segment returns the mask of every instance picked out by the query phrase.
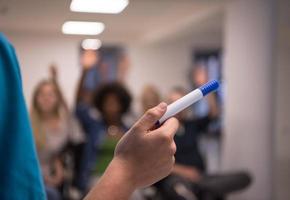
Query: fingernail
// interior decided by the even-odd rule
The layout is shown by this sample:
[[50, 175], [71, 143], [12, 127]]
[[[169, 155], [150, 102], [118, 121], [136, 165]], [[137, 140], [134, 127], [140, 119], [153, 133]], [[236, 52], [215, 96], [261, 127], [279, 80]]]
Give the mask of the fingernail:
[[163, 110], [166, 109], [167, 105], [166, 103], [162, 102], [158, 105], [159, 108]]

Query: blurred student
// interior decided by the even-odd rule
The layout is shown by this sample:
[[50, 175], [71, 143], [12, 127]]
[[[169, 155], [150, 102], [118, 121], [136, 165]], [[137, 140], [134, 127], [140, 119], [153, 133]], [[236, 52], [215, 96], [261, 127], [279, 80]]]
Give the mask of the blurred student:
[[102, 86], [98, 89], [95, 95], [94, 101], [94, 105], [98, 110], [100, 114], [100, 118], [95, 120], [97, 120], [104, 126], [103, 132], [101, 135], [100, 146], [98, 147], [99, 153], [98, 151], [99, 157], [97, 163], [96, 170], [99, 175], [103, 174], [111, 159], [113, 158], [115, 146], [119, 140], [128, 129], [131, 124], [126, 123], [124, 119], [130, 108], [131, 100], [131, 96], [125, 87], [118, 83], [110, 83]]
[[146, 85], [143, 89], [141, 95], [141, 105], [142, 113], [146, 112], [149, 109], [157, 105], [158, 105], [159, 102], [161, 102], [161, 96], [157, 88], [152, 85]]
[[[213, 117], [211, 121], [208, 125], [207, 134], [203, 134], [200, 139], [200, 148], [207, 161], [207, 168], [208, 172], [215, 172], [219, 171], [220, 167], [221, 153], [221, 145], [222, 127], [221, 129], [222, 121], [221, 123], [222, 117], [222, 111], [220, 103], [219, 93], [221, 91], [217, 91], [219, 92], [213, 94], [209, 95], [196, 103], [192, 107], [192, 117], [196, 119], [201, 119], [209, 115]], [[202, 62], [197, 63], [192, 72], [192, 80], [194, 87], [199, 87], [209, 81], [209, 71], [210, 64], [208, 67]]]
[[[100, 151], [100, 160], [97, 167], [98, 173], [102, 173], [108, 164], [113, 154], [113, 150], [117, 141], [128, 128], [128, 123], [125, 123], [123, 119], [125, 114], [129, 109], [131, 101], [131, 96], [127, 90], [120, 82], [116, 83], [108, 82], [108, 73], [106, 65], [104, 64], [100, 53], [95, 51], [84, 51], [81, 57], [82, 72], [77, 89], [76, 103], [75, 112], [77, 117], [80, 121], [83, 128], [86, 134], [87, 141], [83, 148], [80, 175], [78, 176], [76, 185], [83, 192], [87, 191], [90, 184], [91, 175], [96, 166], [97, 153]], [[128, 60], [124, 58], [121, 63], [124, 69], [128, 67]], [[106, 149], [107, 147], [111, 151], [104, 151], [99, 149]], [[101, 152], [110, 152], [109, 155]]]
[[[215, 118], [215, 112], [210, 111], [211, 114], [202, 118], [194, 119], [190, 119], [188, 116], [188, 110], [184, 110], [175, 116], [180, 122], [180, 126], [174, 137], [177, 149], [175, 156], [175, 163], [171, 174], [167, 177], [156, 184], [155, 184], [161, 194], [162, 198], [168, 200], [222, 200], [228, 194], [232, 192], [242, 190], [250, 184], [251, 180], [250, 176], [247, 172], [239, 171], [220, 174], [208, 174], [206, 171], [206, 164], [201, 153], [200, 152], [198, 146], [198, 140], [202, 133], [206, 131], [211, 120]], [[169, 102], [173, 102], [184, 96], [187, 92], [182, 88], [177, 87], [171, 91], [168, 98]]]
[[[103, 173], [113, 156], [115, 147], [118, 141], [128, 129], [129, 125], [125, 123], [124, 116], [129, 110], [131, 102], [131, 96], [125, 87], [119, 83], [108, 83], [99, 87], [95, 93], [91, 105], [80, 101], [76, 108], [76, 113], [87, 135], [87, 142], [84, 148], [83, 157], [83, 171], [80, 180], [81, 188], [85, 190], [87, 189], [91, 174], [94, 168], [96, 169], [99, 175]], [[97, 155], [98, 156], [97, 165], [96, 164]]]
[[[176, 154], [178, 158], [176, 158], [177, 160], [173, 173], [175, 173], [188, 178], [193, 181], [198, 181], [202, 173], [204, 173], [206, 168], [204, 160], [198, 148], [198, 139], [201, 133], [206, 130], [207, 126], [210, 121], [212, 117], [210, 115], [203, 118], [195, 119], [190, 119], [188, 116], [188, 110], [181, 111], [176, 117], [180, 120], [180, 127], [175, 136], [175, 141], [180, 148]], [[171, 103], [177, 100], [187, 94], [186, 90], [180, 87], [176, 87], [169, 93], [168, 97], [168, 101]]]
[[62, 153], [69, 144], [78, 144], [84, 141], [83, 133], [78, 123], [69, 113], [65, 104], [59, 88], [53, 80], [44, 80], [37, 85], [33, 95], [31, 110], [31, 120], [37, 148], [38, 155], [40, 162], [48, 199], [61, 199], [58, 190], [64, 182], [65, 176], [65, 168]]
[[94, 110], [91, 110], [93, 102], [94, 92], [97, 86], [103, 82], [99, 72], [100, 67], [96, 69], [96, 67], [100, 61], [100, 55], [98, 52], [91, 50], [87, 51], [83, 51], [81, 55], [81, 67], [82, 65], [81, 75], [77, 87], [76, 95], [75, 114], [80, 122], [83, 129], [85, 133], [86, 141], [81, 150], [81, 160], [79, 173], [75, 184], [78, 189], [83, 193], [87, 192], [91, 172], [95, 163], [96, 157], [97, 148], [99, 141], [100, 133], [102, 129], [102, 125], [98, 121], [96, 124], [96, 120], [92, 120], [94, 115]]
[[[206, 130], [207, 126], [210, 121], [210, 116], [198, 119], [192, 120], [188, 119], [188, 110], [184, 110], [175, 117], [178, 118], [180, 122], [180, 126], [174, 138], [177, 148], [176, 155], [175, 153], [176, 162], [173, 168], [172, 174], [163, 180], [156, 184], [157, 187], [161, 192], [164, 198], [170, 200], [181, 200], [186, 199], [179, 192], [175, 184], [179, 182], [187, 186], [189, 185], [190, 189], [188, 193], [183, 194], [189, 196], [195, 196], [193, 184], [199, 181], [205, 172], [205, 163], [203, 158], [198, 148], [198, 140], [200, 136], [200, 133]], [[183, 88], [177, 87], [172, 90], [169, 94], [168, 99], [170, 103], [173, 102], [182, 97], [187, 93]]]

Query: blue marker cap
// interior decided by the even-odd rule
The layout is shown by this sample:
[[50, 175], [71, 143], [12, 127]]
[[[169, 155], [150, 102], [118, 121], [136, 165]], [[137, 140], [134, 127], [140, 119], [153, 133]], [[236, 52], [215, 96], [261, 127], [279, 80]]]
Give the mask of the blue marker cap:
[[219, 82], [215, 80], [214, 80], [212, 81], [211, 81], [205, 84], [198, 88], [201, 90], [201, 91], [203, 95], [204, 96], [213, 91], [217, 90], [219, 86]]

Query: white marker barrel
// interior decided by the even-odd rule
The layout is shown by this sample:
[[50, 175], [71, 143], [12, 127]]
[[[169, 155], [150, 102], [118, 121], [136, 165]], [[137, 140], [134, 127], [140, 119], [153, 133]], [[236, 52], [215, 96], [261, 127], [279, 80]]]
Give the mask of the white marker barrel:
[[159, 123], [160, 124], [161, 124], [166, 120], [171, 117], [172, 117], [178, 113], [191, 105], [199, 100], [203, 98], [203, 94], [200, 89], [195, 89], [195, 90], [189, 93], [183, 97], [174, 102], [167, 107], [167, 110], [165, 114], [160, 118]]
[[160, 119], [157, 123], [157, 125], [160, 125], [161, 124], [169, 118], [172, 117], [181, 111], [198, 101], [211, 92], [212, 92], [218, 89], [219, 85], [219, 82], [215, 80], [211, 81], [210, 81], [181, 98], [169, 105], [166, 112]]

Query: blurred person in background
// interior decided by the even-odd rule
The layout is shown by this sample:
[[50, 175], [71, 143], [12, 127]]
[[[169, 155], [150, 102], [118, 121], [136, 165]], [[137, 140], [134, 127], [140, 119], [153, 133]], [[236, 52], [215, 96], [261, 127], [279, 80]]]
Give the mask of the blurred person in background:
[[101, 56], [98, 51], [90, 50], [83, 50], [81, 53], [80, 62], [82, 67], [81, 74], [77, 88], [76, 95], [75, 115], [79, 120], [84, 131], [85, 132], [86, 142], [82, 147], [80, 151], [81, 157], [81, 161], [80, 166], [79, 173], [76, 179], [75, 184], [78, 189], [84, 195], [88, 189], [90, 175], [95, 165], [97, 150], [97, 146], [102, 128], [102, 124], [96, 120], [94, 118], [95, 109], [93, 109], [93, 102], [94, 92], [99, 85], [103, 83], [103, 78], [105, 71], [101, 66]]
[[[125, 54], [121, 56], [118, 68], [117, 78], [121, 79], [117, 82], [109, 82], [108, 67], [104, 61], [104, 60], [100, 51], [88, 50], [81, 51], [81, 62], [82, 70], [80, 79], [77, 87], [77, 91], [75, 111], [77, 117], [80, 121], [83, 128], [86, 134], [87, 141], [82, 150], [82, 159], [80, 173], [76, 182], [77, 187], [84, 193], [88, 190], [92, 173], [96, 166], [96, 161], [99, 150], [101, 146], [105, 148], [109, 145], [110, 151], [108, 158], [105, 154], [101, 153], [100, 165], [96, 168], [98, 173], [102, 173], [112, 155], [112, 150], [115, 146], [116, 142], [122, 135], [126, 131], [128, 126], [123, 122], [123, 116], [129, 109], [131, 101], [131, 97], [126, 88], [122, 85], [129, 65], [129, 61]], [[111, 140], [106, 140], [108, 135]], [[131, 122], [127, 123], [131, 125]]]
[[[201, 133], [205, 131], [209, 122], [215, 116], [211, 115], [198, 119], [190, 119], [188, 115], [188, 110], [184, 110], [176, 116], [181, 123], [181, 125], [175, 136], [175, 141], [179, 144], [180, 148], [177, 153], [177, 162], [174, 168], [174, 172], [184, 177], [190, 178], [193, 182], [198, 181], [202, 173], [204, 173], [206, 169], [204, 160], [198, 148], [198, 139]], [[186, 90], [181, 87], [176, 87], [171, 90], [168, 96], [168, 102], [172, 103], [187, 94]]]
[[100, 139], [100, 145], [98, 148], [98, 159], [96, 169], [97, 175], [102, 175], [109, 163], [113, 157], [116, 144], [126, 131], [127, 131], [131, 124], [126, 123], [124, 120], [124, 115], [129, 111], [131, 102], [131, 96], [125, 87], [118, 83], [110, 83], [102, 86], [98, 89], [95, 95], [94, 101], [94, 105], [98, 110], [101, 116], [97, 119], [103, 126], [103, 132]]
[[[206, 164], [202, 155], [198, 147], [199, 138], [208, 128], [209, 123], [216, 117], [216, 112], [210, 110], [209, 115], [201, 118], [193, 119], [189, 117], [188, 109], [178, 113], [175, 117], [180, 121], [180, 125], [174, 137], [177, 149], [175, 156], [175, 163], [172, 172], [169, 176], [155, 184], [162, 199], [167, 200], [222, 200], [229, 193], [243, 189], [249, 185], [251, 181], [250, 175], [247, 172], [239, 171], [221, 174], [211, 174], [206, 171]], [[172, 89], [168, 96], [169, 104], [177, 100], [187, 94], [186, 90], [180, 87], [177, 87]]]
[[77, 145], [84, 142], [83, 132], [78, 123], [70, 114], [59, 87], [56, 80], [56, 68], [50, 68], [54, 79], [50, 80], [43, 80], [37, 85], [33, 95], [31, 110], [31, 119], [36, 145], [43, 175], [48, 199], [60, 199], [61, 195], [59, 191], [63, 185], [66, 177], [66, 171], [63, 154], [64, 151], [68, 145]]
[[[206, 132], [207, 134], [202, 135], [199, 140], [199, 145], [200, 149], [206, 160], [207, 164], [207, 171], [211, 173], [219, 172], [220, 168], [221, 154], [222, 121], [221, 123], [222, 117], [222, 104], [221, 106], [222, 101], [219, 95], [221, 89], [217, 92], [207, 96], [200, 101], [193, 105], [191, 111], [191, 117], [195, 119], [201, 119], [209, 115], [213, 117], [208, 125]], [[205, 62], [199, 61], [195, 66], [192, 71], [192, 76], [191, 81], [193, 84], [194, 88], [199, 87], [209, 81], [209, 77], [214, 77], [210, 73], [209, 68], [217, 68], [217, 66], [211, 66]]]
[[146, 85], [143, 89], [141, 95], [141, 107], [142, 115], [147, 110], [157, 105], [161, 102], [161, 97], [160, 93], [157, 88], [152, 85]]
[[[210, 115], [202, 118], [192, 120], [188, 118], [189, 110], [185, 110], [176, 115], [176, 117], [180, 122], [180, 126], [174, 138], [177, 148], [175, 156], [176, 160], [172, 173], [166, 178], [162, 180], [156, 184], [157, 187], [164, 199], [180, 200], [189, 199], [194, 199], [196, 195], [199, 195], [194, 186], [194, 184], [200, 181], [205, 172], [206, 168], [204, 160], [198, 148], [198, 141], [201, 133], [205, 131], [210, 121], [214, 116]], [[169, 104], [177, 100], [182, 97], [186, 94], [186, 90], [180, 87], [176, 87], [171, 90], [168, 96]]]
[[83, 149], [83, 154], [81, 172], [78, 183], [78, 188], [85, 192], [88, 188], [92, 171], [96, 166], [97, 155], [101, 155], [98, 160], [97, 172], [102, 173], [113, 156], [114, 148], [119, 139], [129, 127], [124, 121], [124, 116], [129, 110], [131, 102], [131, 96], [125, 87], [120, 83], [115, 82], [113, 83], [102, 84], [93, 92], [86, 90], [84, 83], [85, 77], [90, 67], [88, 66], [84, 66], [81, 78], [79, 84], [77, 94], [76, 115], [80, 121], [86, 134], [87, 142]]

